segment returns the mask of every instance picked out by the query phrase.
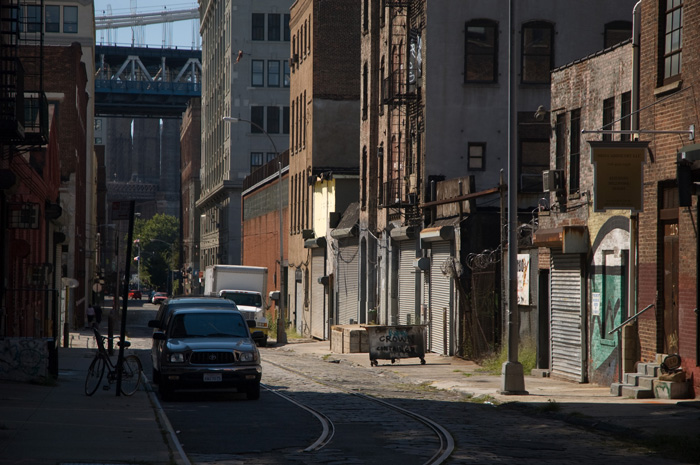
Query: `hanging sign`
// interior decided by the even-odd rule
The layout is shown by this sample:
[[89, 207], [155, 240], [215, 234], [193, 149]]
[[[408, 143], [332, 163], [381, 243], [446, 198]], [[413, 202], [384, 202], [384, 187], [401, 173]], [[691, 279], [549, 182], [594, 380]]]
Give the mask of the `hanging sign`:
[[591, 148], [591, 161], [594, 167], [594, 211], [601, 212], [611, 209], [628, 209], [634, 212], [643, 212], [643, 166], [646, 156], [648, 142], [611, 142], [589, 141]]

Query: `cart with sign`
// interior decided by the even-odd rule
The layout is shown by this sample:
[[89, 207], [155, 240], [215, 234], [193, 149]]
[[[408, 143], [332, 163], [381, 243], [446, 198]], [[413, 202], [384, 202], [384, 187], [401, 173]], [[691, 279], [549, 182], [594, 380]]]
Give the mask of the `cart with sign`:
[[369, 353], [370, 361], [372, 366], [378, 366], [378, 359], [390, 360], [393, 364], [397, 359], [412, 358], [419, 358], [421, 364], [425, 364], [425, 358], [426, 337], [425, 333], [426, 325], [396, 325], [392, 326], [382, 325], [362, 325], [368, 333], [369, 347]]

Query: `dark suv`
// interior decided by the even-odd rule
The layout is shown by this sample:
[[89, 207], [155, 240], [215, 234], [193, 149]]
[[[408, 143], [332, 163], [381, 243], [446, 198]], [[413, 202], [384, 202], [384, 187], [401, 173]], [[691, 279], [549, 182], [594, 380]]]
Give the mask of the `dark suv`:
[[154, 380], [158, 385], [161, 396], [164, 400], [168, 400], [174, 391], [180, 389], [234, 388], [239, 392], [245, 392], [247, 399], [254, 400], [259, 399], [261, 374], [260, 354], [251, 336], [248, 324], [239, 311], [224, 307], [209, 306], [200, 308], [173, 308], [167, 317], [163, 328], [153, 333], [153, 346], [152, 355], [154, 371]]
[[225, 307], [231, 309], [238, 310], [236, 304], [231, 300], [219, 297], [203, 296], [180, 296], [169, 298], [162, 303], [157, 311], [155, 319], [148, 322], [149, 327], [157, 329], [164, 329], [166, 320], [171, 311], [177, 308], [193, 308], [216, 307]]

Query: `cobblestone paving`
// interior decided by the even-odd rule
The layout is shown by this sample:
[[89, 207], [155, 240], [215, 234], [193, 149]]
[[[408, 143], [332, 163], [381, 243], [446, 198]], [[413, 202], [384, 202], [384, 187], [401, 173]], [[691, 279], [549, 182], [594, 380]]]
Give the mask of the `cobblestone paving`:
[[[349, 448], [341, 434], [355, 435], [355, 449], [379, 446], [396, 454], [401, 463], [424, 463], [437, 449], [437, 438], [427, 428], [414, 425], [406, 432], [400, 429], [407, 424], [406, 418], [357, 400], [356, 396], [338, 394], [333, 385], [342, 386], [343, 390], [374, 396], [431, 419], [450, 431], [457, 447], [446, 463], [483, 464], [611, 464], [664, 464], [681, 463], [651, 454], [649, 450], [571, 425], [546, 414], [520, 410], [508, 405], [500, 406], [488, 403], [475, 403], [462, 394], [434, 389], [409, 383], [387, 369], [379, 367], [369, 369], [343, 361], [332, 363], [316, 356], [275, 349], [263, 350], [264, 384], [285, 388], [285, 394], [326, 414], [334, 421], [346, 426], [355, 423], [365, 430], [361, 434], [340, 428], [331, 444], [317, 453], [287, 457], [290, 461], [302, 463], [386, 463], [386, 453], [347, 455]], [[314, 381], [328, 384], [325, 391], [336, 393], [324, 397]], [[382, 436], [381, 444], [370, 439], [374, 433]], [[285, 367], [303, 375], [291, 373], [278, 367]], [[341, 448], [333, 449], [334, 444], [342, 444]]]

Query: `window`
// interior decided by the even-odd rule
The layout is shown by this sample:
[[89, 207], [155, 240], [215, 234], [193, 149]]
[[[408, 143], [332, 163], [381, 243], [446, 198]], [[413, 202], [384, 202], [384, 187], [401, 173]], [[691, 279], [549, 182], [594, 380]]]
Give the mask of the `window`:
[[264, 132], [260, 129], [264, 127], [264, 106], [251, 106], [251, 133], [256, 133], [258, 134]]
[[78, 33], [78, 6], [64, 6], [63, 15], [64, 15], [63, 22], [63, 33]]
[[484, 170], [485, 168], [485, 143], [468, 143], [468, 168], [471, 170]]
[[265, 34], [265, 15], [261, 13], [252, 13], [252, 41], [260, 41], [264, 40]]
[[268, 41], [280, 41], [281, 36], [280, 25], [280, 14], [268, 14]]
[[367, 33], [369, 29], [369, 2], [368, 0], [364, 0], [363, 5], [363, 14], [362, 31], [363, 33]]
[[285, 106], [284, 108], [283, 106], [282, 119], [282, 130], [283, 134], [289, 134], [290, 128], [290, 108], [289, 106]]
[[26, 25], [26, 31], [30, 33], [35, 32], [41, 32], [41, 6], [26, 6], [26, 20], [25, 18]]
[[[631, 92], [626, 92], [621, 95], [620, 120], [620, 130], [631, 130]], [[622, 141], [631, 141], [631, 134], [621, 134], [620, 139]]]
[[632, 23], [629, 21], [615, 21], [605, 24], [604, 39], [604, 48], [611, 47], [632, 37]]
[[557, 114], [556, 130], [555, 163], [555, 169], [565, 169], [566, 143], [566, 127], [565, 114]]
[[[614, 128], [613, 121], [614, 123], [614, 97], [603, 100], [603, 117], [602, 130], [613, 130]], [[602, 134], [602, 141], [612, 141], [612, 134]]]
[[365, 61], [363, 68], [362, 79], [362, 120], [366, 120], [368, 116], [368, 65]]
[[682, 42], [682, 30], [683, 26], [682, 9], [682, 0], [666, 0], [665, 13], [665, 24], [663, 36], [663, 57], [664, 69], [663, 80], [664, 84], [678, 80], [681, 72]]
[[549, 140], [525, 140], [520, 143], [521, 159], [521, 183], [520, 187], [523, 192], [542, 192], [542, 172], [549, 168]]
[[251, 85], [254, 87], [264, 87], [264, 60], [252, 60], [252, 64], [251, 69], [252, 74]]
[[290, 85], [290, 66], [289, 61], [285, 60], [281, 63], [283, 63], [283, 87], [287, 87], [287, 89]]
[[102, 128], [102, 122], [101, 118], [96, 118], [94, 121], [94, 130], [96, 131], [100, 131]]
[[481, 82], [497, 82], [497, 73], [498, 45], [497, 40], [498, 34], [497, 23], [489, 20], [474, 20], [466, 23], [464, 75], [464, 83]]
[[523, 25], [522, 34], [522, 59], [521, 80], [523, 83], [540, 84], [550, 83], [550, 71], [553, 65], [553, 35], [554, 31], [553, 27], [550, 23], [542, 22], [531, 22]]
[[46, 5], [45, 8], [45, 32], [60, 33], [60, 6], [56, 5]]
[[573, 194], [578, 192], [580, 187], [580, 129], [580, 109], [571, 110], [571, 119], [569, 168], [569, 193]]
[[261, 152], [251, 152], [250, 164], [250, 168], [251, 172], [260, 167], [263, 165], [263, 153]]
[[273, 106], [269, 106], [267, 109], [267, 132], [271, 134], [280, 134], [280, 111], [279, 107]]
[[275, 60], [269, 60], [268, 63], [268, 80], [267, 85], [270, 87], [280, 87], [280, 62]]
[[277, 156], [278, 155], [274, 152], [267, 152], [266, 157], [266, 163], [269, 162], [273, 161]]
[[290, 14], [284, 14], [283, 19], [283, 39], [286, 43], [290, 41], [290, 28], [289, 24], [290, 18]]

